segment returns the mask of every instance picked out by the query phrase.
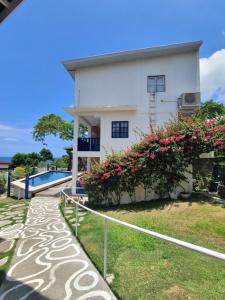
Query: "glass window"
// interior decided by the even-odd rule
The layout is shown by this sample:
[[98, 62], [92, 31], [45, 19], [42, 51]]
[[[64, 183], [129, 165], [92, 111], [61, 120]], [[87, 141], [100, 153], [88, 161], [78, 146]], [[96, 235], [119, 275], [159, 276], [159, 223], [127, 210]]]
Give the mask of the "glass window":
[[128, 138], [129, 134], [129, 128], [128, 121], [112, 121], [112, 138]]
[[148, 76], [147, 79], [147, 92], [153, 93], [158, 92], [165, 92], [165, 75], [161, 75], [157, 76]]

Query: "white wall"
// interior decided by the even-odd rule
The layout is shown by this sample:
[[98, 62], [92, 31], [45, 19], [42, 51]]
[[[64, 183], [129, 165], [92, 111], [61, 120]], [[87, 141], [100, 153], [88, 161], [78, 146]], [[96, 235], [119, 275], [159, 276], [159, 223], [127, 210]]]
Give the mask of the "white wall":
[[[76, 93], [77, 105], [83, 107], [97, 106], [114, 105], [134, 105], [138, 104], [141, 112], [146, 112], [147, 102], [149, 96], [147, 92], [147, 76], [156, 75], [166, 75], [166, 93], [158, 93], [158, 101], [162, 100], [175, 100], [179, 97], [181, 93], [199, 91], [198, 55], [197, 52], [183, 54], [166, 56], [122, 63], [107, 64], [99, 66], [84, 68], [76, 71], [75, 75], [76, 81]], [[164, 104], [159, 106], [159, 111], [174, 110], [170, 103]]]
[[[114, 151], [122, 150], [128, 147], [133, 143], [137, 142], [139, 137], [134, 131], [138, 130], [147, 133], [149, 132], [149, 104], [150, 96], [147, 92], [147, 76], [156, 75], [165, 75], [166, 85], [166, 92], [157, 93], [156, 98], [156, 122], [159, 127], [169, 120], [174, 118], [177, 113], [177, 99], [182, 93], [189, 92], [200, 92], [199, 81], [199, 65], [198, 52], [192, 52], [174, 55], [157, 57], [135, 61], [120, 63], [108, 64], [80, 69], [76, 71], [75, 75], [76, 81], [76, 106], [83, 107], [113, 106], [126, 105], [137, 105], [137, 112], [110, 112], [95, 113], [95, 117], [100, 117], [101, 121], [101, 151], [100, 156], [102, 160], [106, 153], [110, 153]], [[129, 139], [111, 139], [111, 121], [129, 121]]]

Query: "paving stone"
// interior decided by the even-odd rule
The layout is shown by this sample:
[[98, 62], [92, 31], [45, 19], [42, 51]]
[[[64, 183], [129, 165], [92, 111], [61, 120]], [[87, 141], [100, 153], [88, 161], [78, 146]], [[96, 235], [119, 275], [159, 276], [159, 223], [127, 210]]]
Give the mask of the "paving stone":
[[0, 221], [0, 227], [7, 226], [5, 225], [9, 225], [13, 222], [10, 220], [4, 220]]
[[9, 207], [14, 208], [23, 207], [25, 205], [23, 204], [18, 204], [16, 205], [12, 205]]
[[1, 242], [0, 245], [0, 252], [5, 252], [10, 251], [13, 247], [15, 241], [13, 240], [5, 240]]
[[84, 218], [85, 217], [79, 217], [79, 221], [82, 222]]
[[78, 216], [84, 216], [88, 213], [85, 212], [78, 212]]
[[8, 259], [8, 255], [7, 257], [5, 257], [1, 259], [0, 260], [0, 266], [3, 266], [6, 262], [7, 264]]
[[72, 218], [68, 220], [70, 221], [68, 222], [74, 223], [76, 220], [76, 218]]

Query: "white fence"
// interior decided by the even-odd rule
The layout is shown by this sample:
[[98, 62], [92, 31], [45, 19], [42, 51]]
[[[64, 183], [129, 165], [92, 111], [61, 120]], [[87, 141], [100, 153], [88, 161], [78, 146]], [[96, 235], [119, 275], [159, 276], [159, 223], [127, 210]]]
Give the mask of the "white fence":
[[104, 219], [104, 270], [103, 274], [105, 279], [107, 274], [107, 258], [108, 236], [108, 221], [112, 222], [139, 232], [146, 235], [157, 238], [182, 247], [198, 253], [218, 259], [225, 262], [225, 254], [199, 246], [171, 237], [134, 225], [128, 223], [111, 217], [96, 211], [87, 207], [79, 202], [82, 198], [87, 196], [84, 194], [79, 194], [71, 196], [67, 194], [67, 191], [63, 190], [61, 192], [61, 197], [64, 201], [64, 205], [66, 206], [68, 201], [74, 203], [76, 207], [75, 211], [76, 215], [76, 219], [75, 230], [76, 238], [78, 235], [78, 206]]

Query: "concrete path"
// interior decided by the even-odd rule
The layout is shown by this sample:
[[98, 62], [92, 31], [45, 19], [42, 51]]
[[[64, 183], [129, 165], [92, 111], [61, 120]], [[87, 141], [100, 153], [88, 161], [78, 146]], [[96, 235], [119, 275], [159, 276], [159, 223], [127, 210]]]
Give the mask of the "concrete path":
[[100, 300], [112, 300], [116, 299], [106, 283], [91, 262], [84, 252], [76, 239], [74, 238], [61, 215], [58, 205], [60, 201], [56, 198], [50, 197], [36, 197], [31, 200], [26, 223], [23, 229], [20, 233], [20, 238], [9, 270], [7, 276], [0, 289], [0, 300], [30, 299], [34, 300], [39, 299], [65, 300], [72, 299], [83, 300], [87, 299]]

